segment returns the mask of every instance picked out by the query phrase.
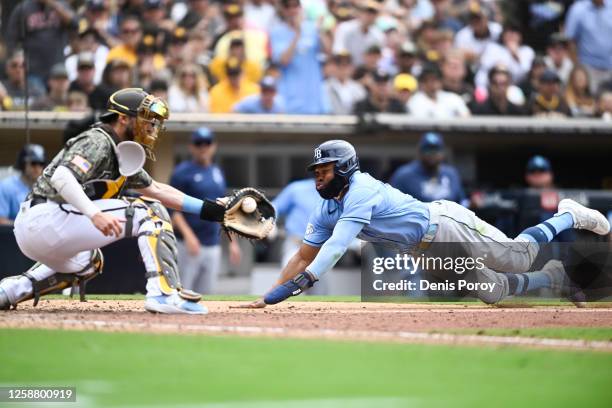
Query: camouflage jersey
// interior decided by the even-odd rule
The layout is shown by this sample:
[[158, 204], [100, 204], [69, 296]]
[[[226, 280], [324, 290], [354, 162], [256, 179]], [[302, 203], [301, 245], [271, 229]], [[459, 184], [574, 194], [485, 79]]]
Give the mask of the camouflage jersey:
[[90, 199], [112, 198], [116, 197], [125, 189], [139, 189], [147, 187], [153, 182], [150, 175], [142, 169], [133, 176], [125, 177], [119, 173], [119, 165], [116, 153], [116, 144], [118, 137], [110, 126], [102, 124], [97, 124], [77, 136], [67, 141], [65, 146], [54, 158], [34, 184], [32, 191], [27, 199], [31, 199], [32, 195], [43, 197], [59, 203], [65, 203], [65, 201], [52, 185], [50, 181], [57, 167], [61, 165], [69, 168]]

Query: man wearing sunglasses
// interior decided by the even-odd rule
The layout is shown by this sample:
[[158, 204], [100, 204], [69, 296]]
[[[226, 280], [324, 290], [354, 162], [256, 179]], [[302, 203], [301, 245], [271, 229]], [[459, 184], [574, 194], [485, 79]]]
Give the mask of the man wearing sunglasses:
[[[198, 303], [201, 295], [183, 288], [178, 272], [176, 240], [166, 207], [198, 215], [203, 219], [211, 221], [222, 221], [226, 207], [210, 200], [203, 201], [187, 195], [168, 185], [155, 181], [142, 167], [146, 157], [155, 161], [154, 147], [164, 128], [169, 112], [166, 103], [138, 88], [126, 88], [111, 94], [107, 110], [91, 128], [69, 140], [34, 183], [32, 192], [22, 204], [14, 224], [15, 237], [22, 253], [38, 262], [23, 274], [6, 278], [0, 282], [0, 309], [5, 309], [32, 298], [36, 304], [40, 296], [78, 284], [83, 301], [86, 282], [101, 273], [103, 264], [101, 248], [123, 238], [136, 237], [146, 272], [146, 310], [158, 313], [206, 314], [208, 309]], [[136, 194], [127, 197], [123, 195], [125, 189], [133, 190]]]

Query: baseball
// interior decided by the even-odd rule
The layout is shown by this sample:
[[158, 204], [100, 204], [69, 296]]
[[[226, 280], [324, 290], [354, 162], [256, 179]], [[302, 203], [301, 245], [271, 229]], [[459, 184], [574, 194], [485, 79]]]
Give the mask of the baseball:
[[246, 197], [242, 202], [241, 209], [246, 213], [251, 213], [256, 210], [257, 205], [256, 200], [251, 197]]

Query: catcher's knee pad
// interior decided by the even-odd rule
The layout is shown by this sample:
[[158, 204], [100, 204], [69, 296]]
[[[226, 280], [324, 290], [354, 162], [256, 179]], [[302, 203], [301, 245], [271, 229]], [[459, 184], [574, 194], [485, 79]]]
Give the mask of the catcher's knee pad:
[[15, 309], [17, 304], [26, 301], [30, 299], [34, 299], [34, 307], [38, 304], [41, 296], [71, 287], [72, 287], [71, 297], [74, 292], [75, 288], [79, 288], [80, 301], [86, 302], [86, 284], [92, 279], [102, 273], [104, 261], [103, 255], [100, 249], [94, 249], [92, 253], [89, 263], [80, 271], [76, 273], [63, 273], [57, 272], [50, 276], [41, 280], [35, 279], [37, 278], [30, 273], [41, 264], [37, 261], [30, 269], [21, 275], [6, 279], [18, 279], [22, 276], [30, 280], [32, 287], [32, 291], [24, 295], [12, 304]]

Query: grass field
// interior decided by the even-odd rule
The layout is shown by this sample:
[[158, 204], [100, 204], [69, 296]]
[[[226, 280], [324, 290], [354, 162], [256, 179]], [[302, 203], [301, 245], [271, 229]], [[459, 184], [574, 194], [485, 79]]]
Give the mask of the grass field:
[[65, 406], [220, 407], [431, 407], [607, 407], [612, 406], [612, 355], [607, 353], [532, 350], [513, 348], [489, 348], [302, 340], [114, 333], [68, 331], [20, 330], [0, 329], [0, 382], [4, 385], [35, 385], [76, 386], [79, 403]]

